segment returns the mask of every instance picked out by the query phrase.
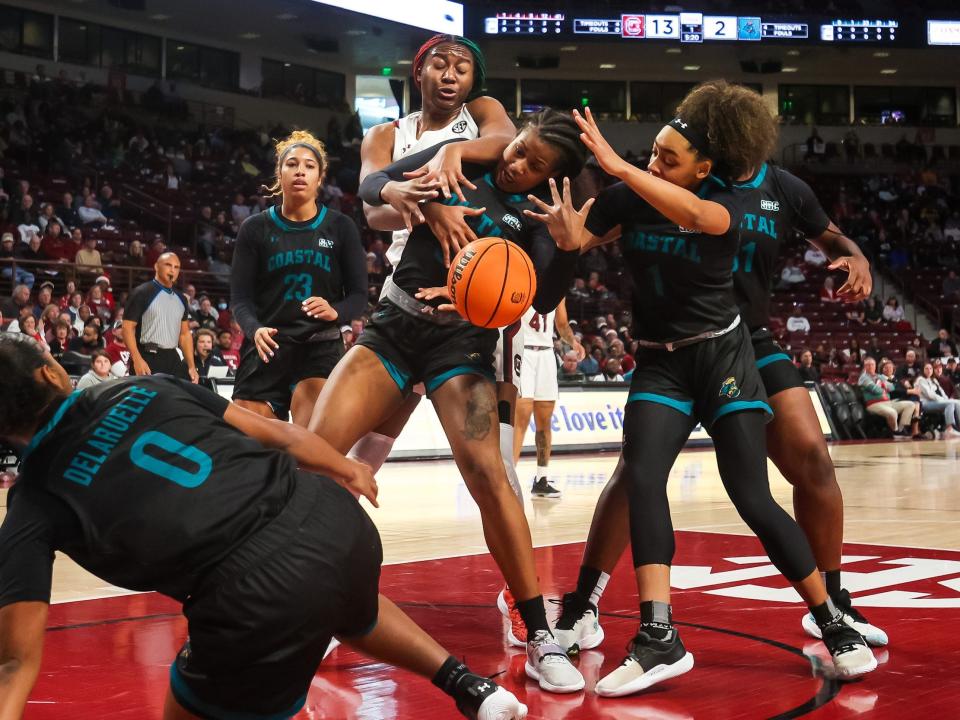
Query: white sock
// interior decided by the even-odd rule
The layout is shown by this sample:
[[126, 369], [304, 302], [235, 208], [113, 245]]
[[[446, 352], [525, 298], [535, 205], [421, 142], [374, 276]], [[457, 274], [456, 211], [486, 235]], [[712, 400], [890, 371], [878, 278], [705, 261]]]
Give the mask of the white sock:
[[511, 487], [521, 504], [523, 504], [523, 496], [513, 459], [514, 429], [512, 425], [500, 422], [499, 426], [500, 430], [500, 449], [501, 455], [509, 482]]
[[538, 465], [536, 472], [536, 479], [539, 479], [541, 477], [548, 477], [549, 473], [547, 466]]
[[346, 457], [366, 463], [371, 467], [374, 475], [378, 472], [389, 455], [396, 438], [374, 432], [370, 432], [358, 441], [348, 453]]
[[610, 578], [609, 574], [602, 571], [596, 585], [590, 595], [590, 601], [594, 606], [599, 607], [599, 603], [606, 586]]

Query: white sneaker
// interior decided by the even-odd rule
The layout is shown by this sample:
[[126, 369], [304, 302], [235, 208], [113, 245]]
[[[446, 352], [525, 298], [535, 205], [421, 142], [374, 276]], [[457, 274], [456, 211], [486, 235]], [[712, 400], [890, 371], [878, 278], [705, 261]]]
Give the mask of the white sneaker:
[[[843, 614], [844, 621], [865, 639], [869, 645], [876, 647], [886, 646], [888, 642], [887, 633], [880, 628], [870, 623], [861, 612], [852, 606], [852, 602], [848, 590], [842, 590], [838, 596], [832, 600]], [[807, 612], [802, 619], [802, 627], [807, 634], [818, 639], [822, 639], [822, 632], [811, 614]]]
[[332, 637], [323, 656], [324, 661], [335, 649], [341, 645], [340, 641], [334, 637]]
[[942, 438], [946, 440], [951, 440], [960, 439], [960, 432], [953, 428], [947, 428], [942, 434]]
[[455, 694], [458, 709], [462, 715], [470, 720], [523, 720], [527, 717], [528, 709], [509, 691], [499, 686], [492, 680], [469, 673], [458, 682]]
[[572, 664], [563, 649], [556, 641], [552, 634], [546, 630], [538, 630], [527, 644], [527, 660], [525, 664], [525, 671], [528, 677], [538, 681], [542, 690], [555, 693], [572, 693], [582, 690], [585, 685], [584, 678]]
[[822, 629], [823, 641], [832, 656], [834, 667], [838, 675], [844, 678], [853, 678], [870, 672], [876, 669], [878, 662], [863, 637], [847, 623], [839, 619]]
[[575, 655], [582, 651], [593, 649], [600, 645], [604, 639], [604, 632], [599, 623], [597, 607], [589, 603], [584, 611], [578, 613], [578, 608], [582, 605], [575, 593], [566, 593], [560, 602], [561, 606], [561, 612], [554, 629], [554, 635], [559, 645], [571, 656]]
[[595, 687], [596, 694], [605, 697], [620, 697], [632, 694], [648, 688], [657, 683], [682, 675], [694, 667], [694, 656], [685, 649], [675, 628], [672, 639], [665, 641], [657, 640], [640, 631], [630, 644], [628, 654], [621, 665], [598, 682]]

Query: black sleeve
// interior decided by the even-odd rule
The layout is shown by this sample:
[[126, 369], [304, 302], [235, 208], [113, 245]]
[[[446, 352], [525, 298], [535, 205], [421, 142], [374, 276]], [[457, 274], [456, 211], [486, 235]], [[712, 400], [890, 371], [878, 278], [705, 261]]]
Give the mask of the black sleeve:
[[49, 603], [51, 588], [55, 546], [53, 521], [35, 501], [24, 491], [11, 490], [8, 497], [9, 510], [0, 530], [0, 607], [16, 602], [37, 601]]
[[545, 226], [539, 223], [534, 229], [530, 240], [530, 257], [536, 270], [537, 288], [533, 303], [534, 307], [539, 314], [547, 314], [555, 309], [563, 298], [572, 281], [577, 260], [579, 256], [578, 251], [564, 251], [559, 249]]
[[808, 238], [817, 238], [825, 232], [830, 224], [830, 220], [810, 186], [804, 181], [785, 171], [775, 170], [777, 182], [780, 186], [783, 197], [794, 214], [794, 226]]
[[129, 320], [139, 324], [153, 297], [152, 286], [148, 284], [139, 286], [132, 291], [124, 307], [124, 320]]
[[252, 341], [256, 332], [262, 325], [257, 316], [255, 301], [255, 290], [259, 266], [259, 261], [257, 244], [260, 234], [258, 224], [262, 219], [257, 214], [244, 220], [237, 235], [230, 276], [231, 306], [234, 316], [247, 338]]
[[433, 158], [442, 146], [455, 142], [460, 142], [465, 139], [455, 138], [438, 144], [399, 159], [381, 170], [368, 175], [361, 184], [358, 193], [362, 201], [372, 206], [381, 206], [385, 203], [380, 196], [382, 189], [387, 182], [405, 180], [404, 173], [419, 169]]
[[725, 234], [732, 232], [738, 232], [743, 218], [744, 206], [746, 199], [752, 195], [754, 191], [750, 190], [738, 190], [723, 188], [725, 189], [716, 190], [707, 195], [704, 199], [710, 202], [714, 202], [722, 206], [728, 211], [730, 218], [730, 224]]
[[194, 384], [183, 380], [175, 379], [171, 381], [176, 383], [178, 388], [192, 397], [190, 398], [198, 403], [218, 418], [222, 418], [231, 402], [218, 394], [198, 384]]
[[352, 219], [342, 215], [339, 219], [338, 235], [340, 242], [339, 264], [340, 264], [344, 298], [332, 305], [338, 314], [337, 322], [343, 324], [361, 316], [366, 306], [368, 286], [368, 278], [366, 268], [366, 255], [360, 239], [358, 230]]
[[623, 182], [619, 182], [601, 191], [591, 208], [585, 224], [586, 229], [595, 236], [602, 237], [614, 227], [621, 224], [633, 216], [637, 206], [647, 206], [646, 201], [636, 194]]

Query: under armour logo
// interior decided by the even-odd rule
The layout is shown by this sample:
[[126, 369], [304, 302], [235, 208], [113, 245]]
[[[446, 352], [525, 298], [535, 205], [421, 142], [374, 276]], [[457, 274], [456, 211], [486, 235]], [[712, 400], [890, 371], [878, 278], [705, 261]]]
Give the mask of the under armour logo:
[[674, 121], [676, 125], [677, 125], [684, 129], [688, 128], [688, 124], [683, 121], [681, 121], [683, 120], [678, 118]]
[[492, 686], [488, 683], [484, 682], [477, 686], [477, 690], [481, 693], [484, 693], [488, 691]]

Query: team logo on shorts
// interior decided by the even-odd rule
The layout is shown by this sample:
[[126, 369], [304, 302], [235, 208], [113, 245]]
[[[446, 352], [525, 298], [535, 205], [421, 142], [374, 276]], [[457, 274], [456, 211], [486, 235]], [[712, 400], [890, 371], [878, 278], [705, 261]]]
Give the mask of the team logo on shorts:
[[467, 359], [471, 362], [480, 362], [481, 358], [480, 353], [470, 353], [470, 354], [466, 355]]
[[722, 397], [726, 397], [730, 399], [734, 399], [740, 396], [741, 391], [737, 384], [735, 377], [728, 377], [722, 384], [719, 395]]
[[451, 129], [454, 133], [458, 134], [462, 134], [467, 128], [467, 122], [464, 120], [462, 120], [453, 125]]

